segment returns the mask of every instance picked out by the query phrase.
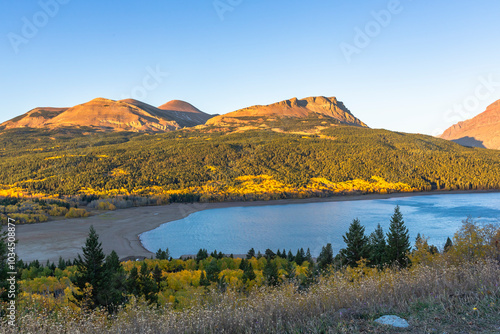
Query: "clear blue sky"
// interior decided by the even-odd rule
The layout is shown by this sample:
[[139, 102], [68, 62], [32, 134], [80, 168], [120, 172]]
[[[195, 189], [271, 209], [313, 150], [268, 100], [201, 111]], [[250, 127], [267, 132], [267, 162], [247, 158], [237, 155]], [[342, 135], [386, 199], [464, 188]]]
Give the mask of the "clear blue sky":
[[[156, 106], [173, 99], [183, 99], [209, 113], [224, 113], [255, 104], [267, 104], [293, 97], [302, 98], [315, 95], [336, 96], [358, 117], [371, 127], [410, 132], [434, 134], [456, 122], [479, 113], [500, 96], [500, 57], [500, 2], [496, 0], [470, 1], [433, 1], [401, 0], [398, 6], [390, 5], [392, 1], [272, 0], [175, 0], [125, 1], [65, 0], [54, 9], [54, 0], [30, 1], [4, 1], [0, 1], [0, 95], [3, 102], [0, 113], [0, 123], [38, 106], [72, 106], [99, 97], [117, 99], [132, 96]], [[341, 47], [348, 44], [358, 49], [348, 62]], [[376, 22], [372, 12], [392, 10], [391, 17], [383, 16], [382, 24]], [[357, 28], [370, 34], [369, 40], [356, 40]], [[157, 68], [169, 76], [160, 75], [156, 81], [147, 76]], [[227, 11], [217, 13], [214, 4], [225, 4]], [[465, 111], [452, 110], [453, 105], [468, 105]], [[495, 83], [486, 85], [480, 82], [489, 78]], [[37, 30], [29, 29], [32, 23]]]

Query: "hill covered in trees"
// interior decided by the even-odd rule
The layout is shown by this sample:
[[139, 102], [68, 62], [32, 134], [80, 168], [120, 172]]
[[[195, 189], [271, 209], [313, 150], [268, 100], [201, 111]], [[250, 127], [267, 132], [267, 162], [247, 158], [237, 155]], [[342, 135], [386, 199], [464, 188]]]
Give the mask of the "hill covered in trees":
[[[142, 134], [126, 132], [110, 133], [89, 132], [72, 129], [54, 131], [37, 129], [7, 130], [0, 135], [0, 197], [66, 202], [73, 206], [84, 206], [92, 201], [94, 207], [120, 207], [120, 201], [143, 204], [158, 204], [183, 201], [218, 201], [320, 197], [342, 194], [376, 193], [445, 190], [500, 189], [500, 151], [463, 147], [452, 142], [423, 135], [401, 133], [358, 127], [335, 125], [316, 134], [304, 135], [277, 132], [269, 130], [227, 131], [208, 126], [200, 129], [189, 128], [161, 134]], [[37, 207], [36, 203], [23, 210], [25, 214], [42, 214], [54, 209], [53, 205], [44, 201], [45, 209]], [[0, 213], [15, 212], [22, 203], [0, 203]], [[290, 121], [286, 125], [291, 129], [302, 126], [303, 120]], [[61, 216], [67, 213], [64, 209], [58, 209]]]

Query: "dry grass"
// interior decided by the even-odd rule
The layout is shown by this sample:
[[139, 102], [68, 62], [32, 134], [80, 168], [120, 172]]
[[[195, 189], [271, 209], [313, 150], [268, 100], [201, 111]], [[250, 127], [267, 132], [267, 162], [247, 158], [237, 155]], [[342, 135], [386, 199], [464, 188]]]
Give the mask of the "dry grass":
[[[196, 305], [189, 309], [175, 310], [168, 308], [157, 309], [151, 308], [142, 301], [133, 301], [112, 317], [97, 311], [84, 314], [75, 314], [70, 310], [63, 309], [57, 314], [40, 314], [29, 310], [19, 315], [19, 326], [15, 329], [2, 324], [1, 333], [156, 333], [445, 333], [500, 333], [500, 264], [493, 260], [478, 261], [453, 265], [440, 260], [427, 265], [419, 265], [407, 270], [392, 270], [353, 279], [353, 274], [337, 272], [322, 278], [306, 291], [301, 291], [294, 283], [286, 284], [276, 288], [261, 288], [247, 294], [230, 290], [224, 292], [212, 291], [196, 296]], [[386, 314], [394, 314], [406, 318], [410, 324], [409, 330], [394, 329], [374, 323], [373, 319]]]

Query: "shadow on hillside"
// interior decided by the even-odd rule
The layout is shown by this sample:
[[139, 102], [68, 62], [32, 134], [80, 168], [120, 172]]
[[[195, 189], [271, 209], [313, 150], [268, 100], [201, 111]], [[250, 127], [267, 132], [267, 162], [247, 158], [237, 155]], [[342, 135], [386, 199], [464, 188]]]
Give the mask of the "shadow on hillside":
[[483, 143], [483, 141], [478, 140], [473, 137], [462, 137], [462, 138], [451, 140], [454, 142], [459, 144], [463, 146], [469, 147], [486, 148]]

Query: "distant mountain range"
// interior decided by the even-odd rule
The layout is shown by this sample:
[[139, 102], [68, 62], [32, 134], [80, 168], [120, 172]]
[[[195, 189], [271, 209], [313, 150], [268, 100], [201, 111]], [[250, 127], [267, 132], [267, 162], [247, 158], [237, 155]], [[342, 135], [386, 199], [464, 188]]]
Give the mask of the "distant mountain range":
[[49, 129], [66, 128], [86, 128], [101, 131], [161, 132], [170, 131], [185, 127], [192, 127], [204, 123], [213, 116], [201, 111], [187, 102], [175, 100], [167, 103], [157, 108], [138, 100], [130, 99], [116, 101], [103, 98], [97, 98], [85, 103], [69, 108], [36, 108], [23, 115], [19, 116], [0, 125], [0, 129], [25, 128], [45, 128]]
[[[317, 96], [300, 99], [294, 98], [267, 105], [256, 105], [221, 115], [212, 115], [205, 113], [187, 102], [174, 100], [157, 107], [132, 99], [128, 99], [116, 101], [103, 98], [97, 98], [85, 103], [69, 108], [35, 108], [20, 116], [0, 124], [0, 130], [22, 128], [47, 129], [51, 130], [65, 128], [111, 132], [123, 131], [132, 132], [164, 132], [204, 125], [192, 131], [213, 131], [236, 132], [267, 129], [276, 132], [283, 132], [301, 134], [320, 134], [323, 130], [333, 126], [344, 125], [368, 128], [366, 124], [352, 114], [346, 106], [334, 97]], [[439, 138], [453, 141], [464, 146], [494, 149], [500, 149], [500, 100], [489, 106], [486, 111], [469, 120], [455, 124], [444, 132]]]
[[451, 140], [464, 146], [487, 148], [500, 150], [500, 99], [492, 104], [482, 113], [473, 118], [456, 124], [447, 129], [439, 138]]
[[281, 130], [284, 124], [289, 127], [293, 122], [295, 130], [297, 121], [307, 124], [302, 124], [302, 128], [322, 129], [334, 124], [340, 124], [367, 127], [364, 123], [353, 115], [344, 105], [334, 97], [310, 97], [302, 100], [294, 98], [273, 104], [262, 106], [254, 106], [239, 110], [220, 116], [206, 114], [187, 102], [176, 100], [171, 101], [159, 107], [155, 107], [137, 100], [129, 99], [116, 101], [102, 98], [97, 98], [86, 103], [69, 108], [36, 108], [23, 115], [19, 116], [0, 125], [0, 129], [25, 128], [43, 128], [47, 129], [68, 128], [81, 128], [102, 131], [165, 132], [204, 124], [221, 128], [243, 128], [247, 129], [252, 126], [265, 127]]

